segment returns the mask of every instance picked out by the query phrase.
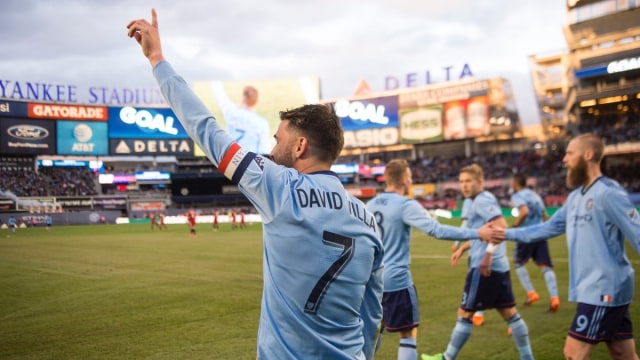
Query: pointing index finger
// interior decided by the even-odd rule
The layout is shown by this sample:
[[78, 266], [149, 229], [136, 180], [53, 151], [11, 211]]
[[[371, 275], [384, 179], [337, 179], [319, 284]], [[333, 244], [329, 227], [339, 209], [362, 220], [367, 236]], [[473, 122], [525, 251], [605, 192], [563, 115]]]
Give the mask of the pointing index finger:
[[152, 8], [151, 11], [151, 25], [156, 28], [158, 28], [157, 14], [155, 8]]

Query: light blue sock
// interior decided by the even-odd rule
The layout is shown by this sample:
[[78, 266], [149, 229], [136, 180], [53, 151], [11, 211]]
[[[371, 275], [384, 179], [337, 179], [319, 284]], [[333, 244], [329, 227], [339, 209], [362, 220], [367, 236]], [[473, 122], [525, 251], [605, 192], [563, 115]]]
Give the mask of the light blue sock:
[[473, 329], [472, 320], [458, 317], [456, 324], [452, 332], [451, 336], [450, 341], [444, 354], [448, 360], [455, 360], [458, 354], [471, 335], [472, 327]]
[[415, 338], [401, 338], [398, 351], [398, 360], [417, 360], [416, 340]]
[[526, 267], [525, 266], [521, 264], [517, 264], [516, 267], [516, 273], [522, 286], [527, 292], [535, 290], [531, 282], [529, 274]]
[[507, 321], [508, 325], [512, 330], [512, 338], [515, 343], [520, 355], [520, 360], [532, 360], [534, 359], [531, 348], [529, 338], [527, 325], [517, 312], [516, 314]]
[[548, 290], [551, 297], [557, 297], [558, 295], [556, 276], [554, 270], [550, 267], [544, 267], [542, 271], [546, 284]]

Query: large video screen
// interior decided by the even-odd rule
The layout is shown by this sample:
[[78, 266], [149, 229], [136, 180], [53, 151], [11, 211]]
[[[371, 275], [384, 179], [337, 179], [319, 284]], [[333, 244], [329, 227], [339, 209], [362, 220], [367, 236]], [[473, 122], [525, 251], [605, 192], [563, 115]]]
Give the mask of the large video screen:
[[253, 152], [263, 154], [269, 154], [274, 144], [273, 136], [280, 122], [279, 112], [307, 104], [319, 103], [320, 82], [318, 77], [300, 77], [280, 79], [244, 81], [198, 81], [193, 83], [193, 89], [217, 119], [219, 123], [240, 145]]

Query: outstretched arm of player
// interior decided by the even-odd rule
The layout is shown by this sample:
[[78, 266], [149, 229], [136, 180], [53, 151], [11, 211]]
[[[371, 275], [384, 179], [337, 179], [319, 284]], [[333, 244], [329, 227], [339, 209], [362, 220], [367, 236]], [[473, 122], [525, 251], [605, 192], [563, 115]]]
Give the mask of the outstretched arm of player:
[[547, 240], [562, 234], [566, 231], [566, 218], [567, 214], [564, 204], [549, 220], [539, 224], [517, 228], [505, 229], [505, 239], [512, 240], [519, 242], [528, 243]]
[[427, 211], [415, 200], [409, 200], [403, 210], [403, 218], [406, 223], [437, 239], [444, 240], [464, 240], [478, 238], [487, 241], [497, 239], [504, 239], [504, 235], [501, 229], [489, 227], [485, 227], [478, 229], [462, 228], [441, 224], [429, 215]]

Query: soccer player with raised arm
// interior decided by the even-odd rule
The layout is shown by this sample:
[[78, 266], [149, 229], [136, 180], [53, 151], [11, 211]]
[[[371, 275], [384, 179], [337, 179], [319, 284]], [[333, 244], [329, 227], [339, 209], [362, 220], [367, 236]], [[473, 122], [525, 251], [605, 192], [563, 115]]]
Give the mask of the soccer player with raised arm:
[[346, 191], [337, 175], [329, 170], [342, 149], [344, 140], [340, 120], [332, 109], [324, 105], [306, 105], [280, 113], [281, 121], [275, 135], [276, 144], [268, 158], [244, 149], [223, 131], [206, 107], [164, 58], [161, 48], [156, 11], [152, 10], [151, 24], [144, 19], [131, 21], [127, 26], [129, 36], [136, 39], [153, 68], [154, 75], [164, 96], [189, 134], [223, 174], [237, 184], [261, 215], [263, 224], [263, 290], [257, 344], [257, 359], [372, 359], [382, 316], [382, 279], [384, 251], [375, 220], [364, 204]]
[[[557, 281], [548, 247], [548, 243], [546, 240], [530, 244], [517, 243], [514, 252], [514, 259], [516, 274], [521, 284], [527, 293], [527, 298], [524, 303], [528, 306], [533, 304], [539, 300], [539, 296], [532, 283], [529, 274], [525, 265], [531, 258], [540, 267], [549, 293], [550, 299], [549, 312], [556, 312], [560, 304], [557, 287]], [[514, 192], [511, 198], [511, 205], [518, 210], [518, 215], [512, 225], [513, 228], [527, 226], [540, 223], [548, 219], [543, 200], [536, 192], [526, 186], [527, 177], [523, 174], [519, 173], [513, 176], [511, 183]]]
[[385, 192], [378, 194], [367, 203], [367, 207], [373, 214], [380, 230], [385, 251], [384, 264], [383, 323], [386, 331], [399, 333], [400, 337], [398, 352], [398, 360], [413, 360], [417, 359], [416, 341], [419, 322], [419, 311], [417, 293], [410, 270], [410, 244], [412, 226], [429, 235], [439, 239], [462, 240], [478, 238], [488, 241], [494, 236], [500, 236], [488, 224], [478, 229], [460, 228], [441, 224], [430, 216], [419, 202], [406, 196], [412, 184], [412, 174], [407, 161], [403, 159], [396, 159], [389, 162], [386, 166], [384, 174], [386, 185]]
[[567, 359], [577, 360], [588, 359], [594, 347], [600, 342], [605, 342], [612, 359], [638, 360], [629, 309], [634, 293], [634, 270], [625, 253], [625, 238], [629, 241], [634, 250], [640, 254], [640, 216], [630, 200], [628, 193], [615, 181], [602, 175], [600, 168], [604, 152], [604, 145], [601, 139], [593, 134], [582, 134], [569, 141], [563, 160], [567, 169], [566, 184], [572, 190], [563, 206], [547, 221], [541, 224], [506, 230], [506, 238], [526, 243], [540, 241], [566, 233], [569, 258], [569, 301], [577, 302], [576, 313], [565, 341], [564, 354]]
[[[469, 251], [470, 263], [461, 303], [457, 313], [458, 317], [456, 324], [452, 332], [449, 343], [444, 353], [430, 356], [422, 355], [421, 360], [455, 360], [470, 336], [473, 327], [472, 318], [476, 311], [495, 308], [512, 330], [512, 338], [520, 354], [520, 360], [534, 359], [529, 340], [527, 325], [517, 311], [511, 285], [509, 263], [506, 257], [506, 244], [502, 243], [497, 246], [492, 244], [488, 245], [478, 239], [472, 239]], [[472, 229], [477, 229], [488, 223], [493, 224], [498, 227], [506, 227], [506, 221], [502, 215], [500, 207], [494, 195], [483, 189], [483, 170], [477, 163], [461, 168], [459, 176], [460, 189], [464, 197], [472, 199], [468, 215], [467, 226]]]

